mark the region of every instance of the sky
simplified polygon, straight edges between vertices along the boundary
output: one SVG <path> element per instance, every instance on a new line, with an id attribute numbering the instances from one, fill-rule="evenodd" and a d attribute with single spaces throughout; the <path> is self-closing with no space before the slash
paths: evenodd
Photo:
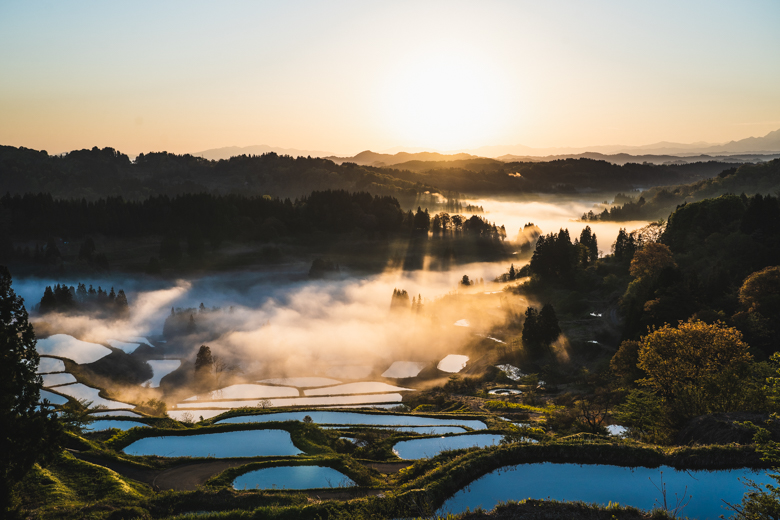
<path id="1" fill-rule="evenodd" d="M 148 151 L 193 152 L 225 146 L 267 145 L 353 155 L 360 151 L 400 148 L 448 151 L 469 150 L 482 146 L 521 144 L 536 147 L 579 147 L 595 145 L 644 145 L 660 141 L 720 143 L 765 134 L 780 127 L 780 3 L 776 1 L 479 1 L 300 1 L 268 2 L 22 1 L 0 0 L 0 144 L 60 152 L 106 145 L 132 155 Z"/>

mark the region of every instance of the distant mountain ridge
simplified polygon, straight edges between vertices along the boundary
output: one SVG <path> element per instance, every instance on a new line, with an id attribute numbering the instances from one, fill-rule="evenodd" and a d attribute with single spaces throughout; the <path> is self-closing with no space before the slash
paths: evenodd
<path id="1" fill-rule="evenodd" d="M 486 157 L 498 157 L 508 155 L 529 157 L 554 156 L 571 156 L 589 153 L 614 154 L 669 155 L 685 157 L 690 155 L 711 154 L 775 154 L 780 153 L 780 129 L 768 133 L 762 137 L 751 137 L 726 143 L 712 143 L 700 142 L 685 144 L 664 141 L 647 145 L 636 146 L 618 145 L 608 145 L 577 147 L 534 148 L 523 145 L 505 146 L 486 146 L 471 150 L 466 152 Z"/>
<path id="2" fill-rule="evenodd" d="M 279 155 L 288 155 L 294 157 L 325 157 L 333 154 L 331 152 L 308 150 L 303 150 L 291 148 L 286 148 L 264 145 L 254 145 L 243 147 L 233 146 L 211 149 L 193 153 L 191 155 L 211 160 L 229 159 L 231 157 L 243 155 L 261 155 L 265 153 L 273 152 Z"/>
<path id="3" fill-rule="evenodd" d="M 367 150 L 358 154 L 353 157 L 342 157 L 330 156 L 325 158 L 331 160 L 337 164 L 341 164 L 345 162 L 351 162 L 363 166 L 369 166 L 382 167 L 391 166 L 412 161 L 459 161 L 482 158 L 482 157 L 464 153 L 448 154 L 444 154 L 436 152 L 420 152 L 414 153 L 404 152 L 400 152 L 393 154 L 388 154 L 378 153 Z"/>
<path id="4" fill-rule="evenodd" d="M 761 137 L 752 137 L 720 144 L 700 142 L 686 144 L 664 141 L 642 146 L 608 145 L 581 147 L 565 147 L 535 148 L 523 145 L 492 145 L 455 153 L 434 151 L 424 151 L 420 148 L 407 148 L 414 151 L 398 151 L 404 147 L 396 147 L 383 153 L 366 150 L 352 157 L 336 155 L 330 152 L 259 145 L 243 147 L 234 146 L 211 149 L 190 154 L 212 160 L 219 160 L 241 155 L 260 155 L 271 152 L 294 157 L 318 157 L 331 160 L 337 164 L 351 162 L 363 166 L 389 167 L 413 161 L 461 161 L 482 158 L 498 159 L 505 162 L 522 161 L 533 162 L 572 158 L 588 158 L 622 164 L 629 162 L 650 162 L 656 164 L 670 163 L 675 161 L 690 162 L 717 160 L 728 162 L 753 162 L 759 160 L 771 160 L 780 154 L 780 128 Z"/>

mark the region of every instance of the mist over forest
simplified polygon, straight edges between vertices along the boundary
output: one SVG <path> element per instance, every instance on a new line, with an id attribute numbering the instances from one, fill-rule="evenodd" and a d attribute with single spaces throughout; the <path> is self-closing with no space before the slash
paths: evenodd
<path id="1" fill-rule="evenodd" d="M 406 471 L 453 487 L 430 495 L 424 503 L 429 512 L 450 503 L 470 478 L 459 464 L 474 464 L 482 474 L 533 461 L 642 465 L 665 450 L 683 450 L 690 469 L 764 468 L 764 443 L 780 442 L 775 375 L 780 372 L 780 204 L 777 197 L 780 159 L 741 164 L 713 161 L 658 164 L 573 158 L 516 162 L 469 156 L 406 154 L 388 166 L 366 152 L 354 160 L 283 156 L 272 152 L 213 160 L 161 152 L 129 157 L 111 148 L 75 151 L 61 156 L 9 146 L 0 148 L 0 259 L 7 301 L 26 305 L 41 375 L 29 380 L 58 414 L 47 419 L 54 462 L 28 470 L 26 483 L 89 462 L 112 470 L 142 491 L 126 510 L 161 518 L 166 499 L 154 493 L 159 478 L 186 505 L 188 493 L 220 489 L 207 500 L 215 510 L 256 495 L 230 484 L 260 464 L 299 464 L 267 461 L 261 448 L 234 470 L 194 458 L 186 477 L 175 474 L 176 452 L 186 456 L 184 437 L 200 442 L 204 435 L 282 432 L 292 447 L 358 484 L 326 501 L 391 518 L 409 511 Z M 405 445 L 436 440 L 442 447 L 409 466 Z M 154 437 L 173 442 L 165 457 L 151 459 L 139 448 Z M 389 487 L 402 494 L 359 506 L 360 494 Z M 19 488 L 24 507 L 47 511 L 27 488 Z M 355 423 L 324 426 L 331 414 Z M 116 493 L 104 503 L 117 516 Z M 432 477 L 441 463 L 448 468 L 446 476 Z M 446 451 L 447 443 L 477 449 Z M 396 426 L 414 419 L 420 428 Z M 74 451 L 56 456 L 59 445 Z"/>

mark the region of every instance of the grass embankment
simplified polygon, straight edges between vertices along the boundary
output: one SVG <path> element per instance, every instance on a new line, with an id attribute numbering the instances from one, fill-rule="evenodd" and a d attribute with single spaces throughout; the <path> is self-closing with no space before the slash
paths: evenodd
<path id="1" fill-rule="evenodd" d="M 110 509 L 136 505 L 140 501 L 151 495 L 151 489 L 147 486 L 122 477 L 113 471 L 101 466 L 77 459 L 68 452 L 63 452 L 54 462 L 45 469 L 37 465 L 20 484 L 20 491 L 25 509 L 36 510 L 36 516 L 40 518 L 104 518 L 96 511 L 104 511 L 109 503 Z"/>
<path id="2" fill-rule="evenodd" d="M 660 465 L 692 469 L 713 469 L 748 466 L 766 467 L 751 446 L 664 447 L 643 445 L 632 441 L 584 440 L 581 436 L 539 444 L 515 443 L 484 449 L 470 449 L 447 452 L 428 460 L 421 460 L 385 481 L 389 489 L 382 496 L 311 503 L 304 494 L 282 490 L 262 491 L 236 491 L 231 489 L 232 480 L 239 474 L 273 465 L 314 464 L 331 467 L 348 475 L 362 487 L 379 488 L 382 483 L 379 474 L 347 456 L 323 452 L 317 455 L 259 460 L 224 472 L 210 480 L 203 489 L 193 492 L 168 492 L 153 494 L 148 487 L 128 480 L 107 469 L 77 460 L 68 454 L 46 469 L 36 468 L 23 485 L 22 494 L 25 498 L 25 507 L 41 518 L 133 518 L 140 516 L 163 518 L 199 511 L 214 512 L 198 518 L 297 518 L 310 519 L 385 518 L 429 515 L 448 498 L 477 478 L 503 466 L 526 463 L 547 462 L 656 467 Z M 511 511 L 535 514 L 534 518 L 612 518 L 664 518 L 664 516 L 644 514 L 632 509 L 536 501 L 526 501 L 521 506 L 513 506 L 490 513 L 470 513 L 456 518 L 509 518 Z M 319 427 L 289 422 L 298 425 L 303 433 L 318 435 Z M 203 432 L 212 428 L 192 428 L 191 433 Z M 283 423 L 266 423 L 276 427 Z"/>
<path id="3" fill-rule="evenodd" d="M 494 412 L 518 412 L 549 413 L 565 408 L 561 406 L 556 406 L 550 403 L 545 407 L 541 407 L 506 401 L 496 400 L 489 400 L 484 403 L 485 408 Z"/>
<path id="4" fill-rule="evenodd" d="M 673 517 L 664 511 L 657 509 L 651 512 L 644 512 L 633 507 L 611 504 L 604 506 L 579 502 L 563 502 L 552 500 L 527 499 L 520 501 L 512 501 L 498 504 L 492 511 L 486 511 L 480 508 L 454 515 L 448 514 L 445 520 L 515 520 L 519 518 L 526 518 L 536 520 L 665 520 Z"/>

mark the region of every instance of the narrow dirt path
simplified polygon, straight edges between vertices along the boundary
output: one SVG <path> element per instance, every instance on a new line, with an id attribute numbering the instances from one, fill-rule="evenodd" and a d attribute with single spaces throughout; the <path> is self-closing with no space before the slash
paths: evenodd
<path id="1" fill-rule="evenodd" d="M 403 469 L 412 465 L 413 461 L 408 462 L 397 462 L 375 463 L 362 463 L 366 466 L 376 470 L 384 474 L 391 474 L 396 473 Z"/>
<path id="2" fill-rule="evenodd" d="M 159 470 L 140 468 L 134 465 L 103 458 L 92 454 L 70 451 L 77 458 L 112 470 L 123 476 L 148 484 L 157 489 L 164 490 L 190 491 L 196 489 L 212 477 L 227 469 L 249 463 L 252 459 L 237 459 L 190 463 L 163 470 Z"/>
<path id="3" fill-rule="evenodd" d="M 159 472 L 153 480 L 153 485 L 162 490 L 188 491 L 196 489 L 211 478 L 224 470 L 246 464 L 252 460 L 219 460 L 221 461 L 198 462 L 175 467 Z"/>
<path id="4" fill-rule="evenodd" d="M 227 469 L 245 464 L 253 461 L 253 459 L 220 460 L 190 463 L 163 470 L 146 469 L 118 461 L 103 458 L 95 455 L 69 450 L 77 458 L 113 470 L 121 475 L 147 484 L 158 490 L 190 491 L 195 490 L 209 479 Z M 330 489 L 307 491 L 301 491 L 314 500 L 347 500 L 369 496 L 377 496 L 385 491 L 381 489 L 335 488 Z M 396 463 L 373 463 L 366 464 L 385 474 L 394 473 L 405 467 L 409 466 L 412 462 L 400 462 Z"/>

